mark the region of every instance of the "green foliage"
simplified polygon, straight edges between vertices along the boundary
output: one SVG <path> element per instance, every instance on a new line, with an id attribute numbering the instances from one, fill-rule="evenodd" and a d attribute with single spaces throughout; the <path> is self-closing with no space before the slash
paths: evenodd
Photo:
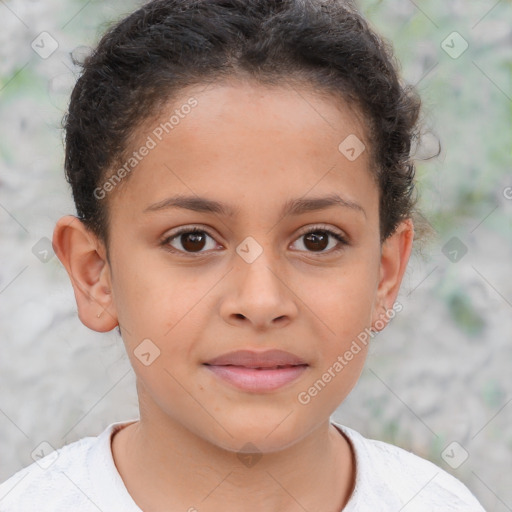
<path id="1" fill-rule="evenodd" d="M 458 325 L 469 335 L 473 336 L 477 336 L 481 334 L 485 326 L 485 320 L 473 306 L 471 302 L 463 292 L 457 292 L 450 297 L 448 301 L 448 305 L 453 318 Z"/>

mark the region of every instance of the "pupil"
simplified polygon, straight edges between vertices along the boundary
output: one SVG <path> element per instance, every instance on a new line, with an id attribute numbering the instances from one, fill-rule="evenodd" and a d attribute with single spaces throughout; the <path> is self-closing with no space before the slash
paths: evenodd
<path id="1" fill-rule="evenodd" d="M 200 251 L 204 247 L 205 243 L 205 238 L 204 233 L 197 233 L 192 232 L 186 233 L 181 235 L 181 242 L 183 246 L 187 251 L 192 252 L 196 250 Z M 202 242 L 198 248 L 197 245 L 193 244 L 198 242 Z"/>
<path id="2" fill-rule="evenodd" d="M 311 242 L 317 246 L 314 245 L 313 249 L 317 249 L 322 250 L 326 248 L 328 244 L 327 242 L 328 240 L 328 234 L 322 231 L 317 231 L 317 232 L 306 235 L 306 240 Z M 309 248 L 308 243 L 305 243 L 306 247 Z M 320 247 L 318 247 L 318 244 L 320 244 Z M 320 235 L 317 234 L 320 233 Z"/>

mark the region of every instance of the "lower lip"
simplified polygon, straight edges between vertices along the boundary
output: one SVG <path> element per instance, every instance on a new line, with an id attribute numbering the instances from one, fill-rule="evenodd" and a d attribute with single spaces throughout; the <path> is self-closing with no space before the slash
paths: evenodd
<path id="1" fill-rule="evenodd" d="M 213 372 L 215 375 L 242 390 L 256 392 L 274 391 L 298 379 L 308 367 L 306 365 L 286 367 L 278 369 L 257 369 L 235 366 L 225 366 L 205 365 L 207 369 Z"/>

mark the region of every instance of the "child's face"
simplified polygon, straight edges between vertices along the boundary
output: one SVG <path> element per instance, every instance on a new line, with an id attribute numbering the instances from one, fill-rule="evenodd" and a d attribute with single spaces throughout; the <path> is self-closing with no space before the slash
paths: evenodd
<path id="1" fill-rule="evenodd" d="M 174 102 L 149 129 L 141 130 L 133 149 L 138 151 L 151 138 L 156 144 L 135 167 L 129 180 L 111 196 L 111 267 L 99 257 L 89 260 L 88 281 L 98 280 L 88 291 L 96 300 L 86 300 L 74 283 L 83 323 L 96 330 L 111 330 L 119 321 L 126 347 L 137 377 L 142 420 L 162 427 L 184 428 L 217 445 L 237 451 L 248 441 L 263 451 L 277 450 L 302 438 L 326 420 L 355 385 L 363 366 L 368 347 L 358 341 L 360 350 L 349 360 L 344 356 L 355 340 L 393 305 L 410 252 L 412 229 L 408 222 L 381 247 L 379 241 L 379 191 L 369 172 L 368 143 L 360 123 L 348 108 L 341 110 L 331 100 L 319 98 L 307 89 L 277 88 L 237 84 L 190 88 L 179 102 Z M 308 365 L 292 380 L 275 389 L 243 389 L 224 379 L 204 363 L 228 352 L 245 349 L 260 352 L 271 348 L 291 352 Z M 232 216 L 182 208 L 151 209 L 155 205 L 177 195 L 218 202 L 235 211 Z M 336 195 L 353 204 L 281 214 L 284 207 L 290 202 Z M 342 141 L 353 134 L 368 147 L 353 161 L 337 149 Z M 161 242 L 184 226 L 200 229 L 202 234 L 177 237 L 165 244 Z M 156 129 L 176 112 L 180 112 L 168 134 Z M 349 241 L 344 246 L 331 235 L 327 237 L 321 230 L 338 232 Z M 324 383 L 316 394 L 307 392 L 319 379 Z M 192 108 L 181 108 L 192 96 L 198 103 Z M 345 363 L 339 371 L 332 370 L 340 355 Z M 100 303 L 109 310 L 99 320 Z"/>

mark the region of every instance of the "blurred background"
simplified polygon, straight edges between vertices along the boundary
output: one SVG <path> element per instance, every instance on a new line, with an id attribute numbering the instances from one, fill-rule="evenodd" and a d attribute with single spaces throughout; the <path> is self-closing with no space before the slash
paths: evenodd
<path id="1" fill-rule="evenodd" d="M 368 437 L 390 442 L 429 459 L 464 482 L 489 511 L 512 511 L 512 274 L 510 268 L 512 260 L 512 2 L 508 0 L 385 0 L 361 0 L 358 4 L 373 26 L 394 44 L 405 81 L 417 87 L 423 99 L 426 134 L 416 156 L 422 158 L 436 152 L 438 138 L 443 149 L 436 159 L 418 161 L 417 175 L 421 209 L 437 235 L 431 243 L 413 255 L 398 300 L 404 307 L 388 328 L 374 337 L 366 367 L 355 389 L 332 417 Z M 44 440 L 56 449 L 83 437 L 98 435 L 109 423 L 139 417 L 133 372 L 117 332 L 98 334 L 84 327 L 78 319 L 74 295 L 67 273 L 52 250 L 51 239 L 56 220 L 65 213 L 77 214 L 64 176 L 61 122 L 78 70 L 72 58 L 85 56 L 111 22 L 119 19 L 142 3 L 133 1 L 5 0 L 0 2 L 0 338 L 0 482 L 34 461 L 34 451 Z"/>

